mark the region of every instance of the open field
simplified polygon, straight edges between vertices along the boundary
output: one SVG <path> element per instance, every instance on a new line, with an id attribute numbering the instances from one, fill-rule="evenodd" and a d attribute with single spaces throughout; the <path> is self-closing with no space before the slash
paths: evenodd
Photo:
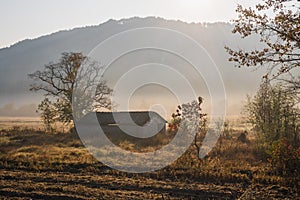
<path id="1" fill-rule="evenodd" d="M 10 129 L 15 127 L 19 127 L 35 129 L 41 129 L 43 128 L 43 124 L 40 119 L 39 117 L 0 117 L 0 127 L 3 129 Z"/>
<path id="2" fill-rule="evenodd" d="M 0 116 L 0 130 L 3 129 L 30 129 L 42 131 L 45 130 L 45 127 L 43 123 L 40 118 L 41 117 L 8 117 Z M 56 123 L 54 128 L 59 131 L 61 132 L 65 132 L 68 131 L 69 128 L 64 127 L 61 123 Z"/>
<path id="3" fill-rule="evenodd" d="M 230 138 L 222 138 L 222 143 L 218 143 L 210 155 L 199 162 L 195 157 L 195 150 L 191 147 L 188 152 L 171 165 L 156 172 L 136 174 L 121 172 L 108 168 L 93 158 L 81 143 L 76 134 L 68 133 L 47 134 L 40 130 L 36 129 L 13 128 L 9 129 L 1 127 L 0 136 L 0 199 L 7 199 L 239 199 L 299 199 L 299 177 L 283 178 L 272 173 L 267 162 L 258 155 L 251 140 L 245 143 L 240 142 L 236 139 L 240 131 L 232 128 Z M 123 146 L 129 144 L 123 142 Z"/>

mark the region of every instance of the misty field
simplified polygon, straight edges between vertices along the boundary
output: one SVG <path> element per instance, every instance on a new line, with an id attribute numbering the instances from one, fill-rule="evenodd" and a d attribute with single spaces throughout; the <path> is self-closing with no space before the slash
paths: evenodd
<path id="1" fill-rule="evenodd" d="M 193 146 L 173 164 L 158 171 L 148 173 L 134 174 L 117 171 L 105 166 L 93 158 L 84 147 L 76 134 L 68 133 L 46 134 L 42 129 L 14 126 L 2 128 L 0 135 L 0 193 L 1 199 L 239 199 L 297 199 L 299 195 L 299 177 L 281 177 L 273 173 L 267 161 L 261 158 L 255 148 L 254 142 L 250 139 L 245 142 L 237 140 L 243 125 L 230 128 L 230 137 L 221 139 L 210 154 L 200 161 L 195 158 L 195 150 Z M 119 144 L 123 149 L 131 145 L 127 141 Z"/>

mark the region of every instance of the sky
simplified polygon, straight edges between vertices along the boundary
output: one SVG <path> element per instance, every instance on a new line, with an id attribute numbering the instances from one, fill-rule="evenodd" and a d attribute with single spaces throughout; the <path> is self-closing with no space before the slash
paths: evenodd
<path id="1" fill-rule="evenodd" d="M 42 0 L 28 0 L 24 1 L 20 0 L 8 0 L 0 2 L 0 48 L 7 47 L 19 41 L 26 39 L 32 39 L 40 36 L 45 35 L 62 30 L 66 30 L 74 28 L 100 24 L 110 19 L 116 19 L 129 18 L 135 16 L 143 17 L 150 16 L 156 16 L 168 19 L 180 20 L 187 22 L 229 22 L 237 16 L 235 11 L 237 3 L 246 6 L 251 6 L 256 4 L 259 0 Z"/>

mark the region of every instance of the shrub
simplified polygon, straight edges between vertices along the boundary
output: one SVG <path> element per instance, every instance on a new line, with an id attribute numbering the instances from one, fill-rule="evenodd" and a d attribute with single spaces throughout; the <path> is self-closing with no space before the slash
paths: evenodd
<path id="1" fill-rule="evenodd" d="M 299 147 L 297 148 L 292 145 L 286 138 L 284 138 L 274 142 L 273 143 L 268 151 L 267 149 L 267 154 L 270 156 L 269 161 L 274 170 L 280 175 L 288 175 L 286 176 L 293 175 L 298 175 L 300 167 L 300 149 Z"/>

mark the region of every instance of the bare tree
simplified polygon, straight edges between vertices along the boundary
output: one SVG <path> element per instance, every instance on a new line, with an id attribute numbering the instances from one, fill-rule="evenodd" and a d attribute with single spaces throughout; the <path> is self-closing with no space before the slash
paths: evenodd
<path id="1" fill-rule="evenodd" d="M 81 53 L 63 53 L 62 56 L 58 62 L 45 65 L 44 70 L 39 70 L 29 75 L 30 78 L 34 80 L 34 82 L 31 86 L 30 91 L 43 91 L 45 98 L 41 103 L 38 108 L 42 115 L 53 119 L 47 121 L 49 122 L 57 121 L 69 124 L 73 122 L 72 103 L 72 99 L 73 91 L 76 85 L 76 78 L 82 78 L 83 77 L 88 80 L 88 85 L 81 85 L 80 88 L 82 93 L 81 98 L 76 100 L 85 108 L 85 112 L 93 111 L 102 107 L 111 109 L 110 97 L 112 94 L 112 89 L 108 87 L 105 81 L 98 82 L 97 78 L 100 70 L 99 63 L 91 61 Z M 96 86 L 96 93 L 94 99 L 86 98 L 91 90 L 89 90 L 92 86 Z M 83 63 L 89 65 L 88 70 L 83 73 L 79 73 L 80 67 Z M 46 115 L 46 111 L 52 113 Z M 51 108 L 51 110 L 43 108 Z"/>

